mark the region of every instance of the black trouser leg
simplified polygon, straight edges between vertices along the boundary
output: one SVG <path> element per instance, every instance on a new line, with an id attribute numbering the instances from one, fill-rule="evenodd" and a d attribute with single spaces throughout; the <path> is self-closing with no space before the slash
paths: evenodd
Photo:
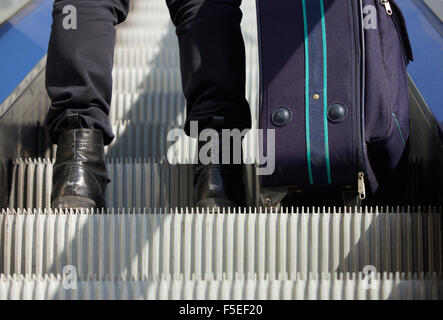
<path id="1" fill-rule="evenodd" d="M 60 134 L 68 128 L 67 114 L 78 113 L 83 127 L 102 130 L 105 144 L 109 144 L 114 137 L 108 117 L 112 93 L 112 71 L 114 55 L 115 35 L 115 25 L 125 20 L 129 10 L 129 0 L 55 0 L 53 11 L 53 22 L 47 57 L 46 78 L 46 88 L 52 102 L 46 120 L 46 125 L 51 141 L 56 144 Z M 72 26 L 72 21 L 68 21 L 67 17 L 72 11 L 63 12 L 64 8 L 70 9 L 66 6 L 74 6 L 76 10 L 76 29 L 65 29 L 68 25 Z"/>
<path id="2" fill-rule="evenodd" d="M 224 128 L 237 128 L 241 130 L 251 126 L 251 117 L 248 103 L 245 98 L 245 76 L 246 72 L 245 49 L 240 27 L 242 15 L 240 8 L 241 0 L 166 0 L 172 20 L 176 28 L 179 43 L 181 75 L 184 94 L 187 100 L 187 120 L 185 124 L 185 130 L 189 135 L 189 127 L 190 121 L 198 121 L 200 131 L 205 128 L 212 127 L 212 116 L 221 116 L 225 118 Z"/>
<path id="3" fill-rule="evenodd" d="M 230 129 L 237 128 L 241 130 L 251 127 L 251 117 L 249 107 L 245 97 L 245 80 L 246 76 L 245 49 L 240 27 L 242 15 L 240 8 L 241 0 L 166 0 L 172 20 L 176 28 L 179 43 L 181 75 L 184 94 L 187 100 L 187 119 L 185 125 L 186 134 L 190 135 L 190 121 L 197 121 L 199 131 L 208 128 L 220 129 L 225 128 Z M 236 207 L 244 203 L 244 188 L 242 182 L 242 165 L 199 164 L 194 167 L 194 205 L 198 208 L 223 208 Z M 219 132 L 219 160 L 222 158 L 221 144 L 222 140 Z M 213 120 L 214 116 L 225 118 L 222 124 Z"/>

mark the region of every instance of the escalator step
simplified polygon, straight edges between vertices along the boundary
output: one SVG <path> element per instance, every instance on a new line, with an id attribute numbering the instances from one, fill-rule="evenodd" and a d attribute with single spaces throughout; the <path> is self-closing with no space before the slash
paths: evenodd
<path id="1" fill-rule="evenodd" d="M 163 280 L 141 281 L 77 281 L 73 283 L 60 276 L 31 277 L 15 276 L 0 276 L 0 300 L 38 300 L 42 299 L 57 300 L 86 300 L 95 299 L 106 300 L 110 299 L 159 300 L 259 300 L 342 300 L 418 300 L 429 299 L 438 300 L 443 298 L 443 282 L 441 278 L 433 276 L 415 275 L 410 277 L 406 277 L 396 274 L 376 275 L 376 281 L 373 290 L 368 284 L 367 278 L 361 274 L 355 274 L 321 275 L 311 274 L 296 281 L 286 280 L 237 280 L 201 281 Z"/>
<path id="2" fill-rule="evenodd" d="M 192 179 L 193 171 L 192 165 L 180 164 L 174 165 L 164 159 L 154 161 L 150 159 L 107 159 L 107 171 L 111 182 L 107 185 L 106 200 L 109 207 L 122 208 L 133 208 L 184 207 L 191 206 L 193 193 Z M 50 196 L 52 188 L 52 173 L 53 159 L 19 159 L 14 162 L 11 193 L 9 199 L 9 208 L 27 209 L 32 208 L 41 209 L 50 207 Z M 247 184 L 247 205 L 255 205 L 257 200 L 256 192 L 258 185 L 258 179 L 254 169 L 255 165 L 246 165 L 245 172 Z"/>
<path id="3" fill-rule="evenodd" d="M 109 160 L 113 158 L 134 159 L 141 158 L 145 159 L 149 158 L 157 161 L 162 158 L 166 157 L 170 163 L 191 163 L 196 158 L 197 140 L 186 136 L 180 125 L 171 123 L 166 125 L 142 124 L 133 124 L 128 121 L 123 121 L 118 124 L 113 126 L 113 131 L 115 135 L 115 139 L 110 145 L 105 147 L 106 156 Z M 243 155 L 245 163 L 252 163 L 257 162 L 259 150 L 258 147 L 258 131 L 254 130 L 248 130 L 243 141 Z M 181 130 L 173 134 L 172 130 Z M 171 134 L 170 138 L 168 142 L 168 134 Z"/>
<path id="4" fill-rule="evenodd" d="M 185 119 L 185 114 L 186 102 L 184 96 L 180 93 L 158 94 L 160 93 L 121 93 L 115 92 L 112 97 L 111 108 L 109 116 L 111 123 L 114 123 L 121 120 L 129 120 L 133 123 L 158 124 L 175 123 L 180 126 L 183 126 Z"/>
<path id="5" fill-rule="evenodd" d="M 170 93 L 147 93 L 142 91 L 130 92 L 122 92 L 116 91 L 112 97 L 111 108 L 109 117 L 112 123 L 124 120 L 129 120 L 135 124 L 139 123 L 154 124 L 176 123 L 178 126 L 183 127 L 186 115 L 186 102 L 184 96 L 180 92 Z M 258 95 L 252 92 L 246 97 L 250 104 L 252 123 L 252 127 L 256 129 L 258 118 Z"/>
<path id="6" fill-rule="evenodd" d="M 364 272 L 365 266 L 374 266 L 377 272 L 442 274 L 442 212 L 437 210 L 422 211 L 383 208 L 349 209 L 344 212 L 334 208 L 299 208 L 282 210 L 278 213 L 261 212 L 256 210 L 238 210 L 224 213 L 216 212 L 195 212 L 191 209 L 162 209 L 118 210 L 110 209 L 97 214 L 74 212 L 3 210 L 0 215 L 0 273 L 29 275 L 62 274 L 64 266 L 70 265 L 75 267 L 80 279 L 86 280 L 89 276 L 135 279 L 159 279 L 163 276 L 183 277 L 207 280 L 211 274 L 231 280 L 238 274 L 266 276 L 272 280 L 285 273 L 291 281 L 297 273 Z"/>
<path id="7" fill-rule="evenodd" d="M 155 42 L 151 44 L 142 46 L 139 45 L 135 46 L 118 46 L 115 48 L 114 63 L 115 68 L 130 67 L 141 67 L 145 68 L 149 67 L 166 68 L 179 68 L 180 66 L 178 46 L 173 44 L 167 46 L 163 43 L 159 45 Z M 246 55 L 248 63 L 252 65 L 258 66 L 258 55 L 257 48 L 250 46 L 246 48 Z M 176 36 L 174 35 L 176 41 Z"/>
<path id="8" fill-rule="evenodd" d="M 181 75 L 179 69 L 173 67 L 169 68 L 149 67 L 134 67 L 119 67 L 114 68 L 112 73 L 114 81 L 113 88 L 114 92 L 136 92 L 165 93 L 182 93 Z M 258 94 L 258 71 L 256 68 L 247 69 L 246 97 Z"/>
<path id="9" fill-rule="evenodd" d="M 134 160 L 112 159 L 107 162 L 107 169 L 111 182 L 107 187 L 106 200 L 109 206 L 119 208 L 164 207 L 189 206 L 192 202 L 192 167 L 188 165 L 171 165 L 166 161 Z M 50 196 L 52 188 L 52 172 L 53 160 L 45 159 L 20 159 L 15 161 L 12 179 L 12 188 L 9 200 L 9 208 L 34 208 L 41 209 L 50 207 Z"/>

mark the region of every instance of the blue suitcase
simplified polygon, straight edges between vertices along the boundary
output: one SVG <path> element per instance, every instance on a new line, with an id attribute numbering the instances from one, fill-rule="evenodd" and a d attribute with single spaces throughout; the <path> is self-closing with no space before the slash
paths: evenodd
<path id="1" fill-rule="evenodd" d="M 262 194 L 266 206 L 274 206 L 289 192 L 329 192 L 336 191 L 354 194 L 360 199 L 377 190 L 379 178 L 395 169 L 405 149 L 409 134 L 409 109 L 408 80 L 406 67 L 413 58 L 404 18 L 397 4 L 392 0 L 262 0 L 257 2 L 260 67 L 260 128 L 265 130 L 260 144 L 262 156 L 269 157 L 275 147 L 275 169 L 272 174 L 261 176 Z M 268 129 L 275 130 L 275 143 L 268 140 Z"/>

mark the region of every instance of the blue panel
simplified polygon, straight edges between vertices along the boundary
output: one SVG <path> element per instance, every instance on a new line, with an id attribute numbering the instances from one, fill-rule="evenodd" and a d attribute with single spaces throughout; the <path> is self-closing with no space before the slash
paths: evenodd
<path id="1" fill-rule="evenodd" d="M 46 54 L 47 50 L 52 20 L 52 0 L 41 0 L 35 1 L 21 12 L 0 27 L 0 103 L 2 103 L 42 58 Z"/>
<path id="2" fill-rule="evenodd" d="M 408 70 L 417 86 L 431 110 L 435 115 L 440 123 L 443 121 L 443 39 L 441 35 L 432 23 L 428 20 L 424 14 L 415 4 L 413 0 L 402 0 L 397 2 L 404 13 L 414 52 L 415 61 L 409 65 Z"/>

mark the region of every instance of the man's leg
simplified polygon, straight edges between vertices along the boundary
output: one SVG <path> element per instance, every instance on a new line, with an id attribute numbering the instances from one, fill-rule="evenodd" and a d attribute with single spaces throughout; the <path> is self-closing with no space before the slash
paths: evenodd
<path id="1" fill-rule="evenodd" d="M 245 77 L 246 72 L 245 49 L 240 26 L 242 15 L 240 8 L 241 0 L 166 0 L 178 37 L 180 53 L 180 61 L 183 91 L 187 101 L 187 120 L 185 124 L 185 132 L 190 135 L 190 121 L 197 121 L 199 131 L 208 128 L 216 129 L 220 134 L 222 129 L 232 129 L 236 128 L 241 131 L 251 126 L 251 118 L 249 106 L 245 98 Z M 197 207 L 231 207 L 243 204 L 242 165 L 202 165 L 196 165 L 194 178 L 195 196 L 194 201 Z M 218 154 L 221 161 L 222 152 Z M 199 143 L 199 149 L 204 143 Z"/>
<path id="2" fill-rule="evenodd" d="M 103 156 L 103 145 L 111 142 L 113 138 L 112 128 L 109 121 L 108 116 L 112 92 L 112 70 L 114 54 L 115 32 L 114 26 L 126 18 L 129 8 L 129 0 L 55 0 L 53 11 L 53 22 L 48 51 L 46 73 L 46 88 L 52 103 L 46 119 L 46 127 L 52 142 L 58 145 L 54 170 L 52 199 L 54 207 L 77 207 L 104 206 L 104 198 L 105 188 L 108 181 Z"/>
<path id="3" fill-rule="evenodd" d="M 213 116 L 222 116 L 225 120 L 226 127 L 242 129 L 251 127 L 251 119 L 249 107 L 245 97 L 245 49 L 240 26 L 242 15 L 240 8 L 241 0 L 166 0 L 172 20 L 176 28 L 179 44 L 183 91 L 187 101 L 187 120 L 185 124 L 185 131 L 189 134 L 190 121 L 198 121 L 200 130 L 210 127 Z"/>
<path id="4" fill-rule="evenodd" d="M 59 135 L 68 128 L 67 114 L 79 114 L 82 124 L 86 128 L 103 130 L 105 144 L 109 144 L 113 137 L 112 128 L 107 116 L 109 111 L 112 93 L 112 68 L 113 64 L 115 36 L 116 32 L 114 26 L 126 18 L 129 8 L 129 0 L 55 0 L 53 12 L 53 22 L 47 57 L 46 78 L 46 88 L 52 102 L 46 120 L 46 127 L 53 143 L 57 143 Z M 64 8 L 69 9 L 72 5 L 76 10 L 76 29 L 64 29 L 68 24 L 68 14 L 63 12 Z"/>

